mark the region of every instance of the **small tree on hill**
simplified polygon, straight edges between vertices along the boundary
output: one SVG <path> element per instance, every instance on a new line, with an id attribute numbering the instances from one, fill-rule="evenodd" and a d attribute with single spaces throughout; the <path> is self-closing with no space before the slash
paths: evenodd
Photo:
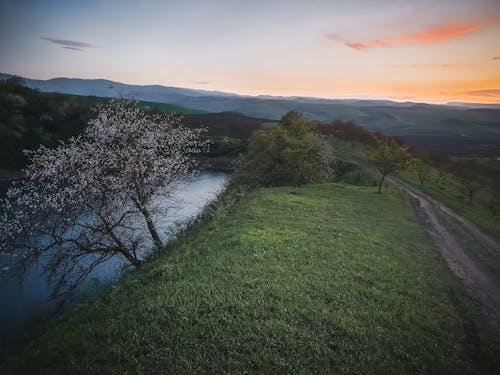
<path id="1" fill-rule="evenodd" d="M 251 139 L 247 152 L 242 158 L 235 179 L 235 183 L 249 187 L 266 186 L 298 186 L 323 181 L 330 175 L 335 173 L 339 160 L 333 152 L 331 145 L 319 135 L 314 133 L 314 127 L 301 114 L 292 111 L 286 114 L 277 126 L 269 130 L 257 132 Z"/>
<path id="2" fill-rule="evenodd" d="M 155 224 L 156 215 L 165 214 L 158 198 L 170 199 L 173 183 L 195 173 L 195 164 L 191 156 L 200 152 L 206 146 L 197 139 L 199 131 L 188 129 L 180 125 L 179 119 L 171 115 L 148 115 L 137 108 L 132 102 L 115 101 L 98 105 L 97 114 L 81 136 L 74 138 L 54 149 L 42 147 L 31 154 L 31 162 L 26 171 L 27 179 L 11 187 L 2 203 L 3 211 L 0 220 L 0 251 L 5 254 L 20 254 L 16 269 L 20 271 L 27 271 L 32 264 L 42 261 L 50 282 L 54 284 L 53 297 L 69 297 L 96 266 L 115 256 L 120 256 L 137 268 L 140 264 L 140 250 L 154 245 L 158 250 L 163 244 Z"/>
<path id="3" fill-rule="evenodd" d="M 411 159 L 411 156 L 408 151 L 408 146 L 400 145 L 393 139 L 379 134 L 374 135 L 377 146 L 373 152 L 372 151 L 371 158 L 372 162 L 377 166 L 381 174 L 381 178 L 378 185 L 378 193 L 381 194 L 381 187 L 387 175 L 393 174 L 407 167 Z"/>
<path id="4" fill-rule="evenodd" d="M 425 182 L 429 180 L 431 175 L 431 171 L 432 171 L 430 167 L 427 163 L 420 159 L 414 159 L 412 163 L 412 167 L 416 173 L 419 179 L 420 186 L 423 187 Z"/>

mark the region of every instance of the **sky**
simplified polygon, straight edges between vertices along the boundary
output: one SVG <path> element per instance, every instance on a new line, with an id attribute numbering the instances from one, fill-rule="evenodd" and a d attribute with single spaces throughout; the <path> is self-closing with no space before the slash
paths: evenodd
<path id="1" fill-rule="evenodd" d="M 29 78 L 48 79 L 57 77 L 102 78 L 133 84 L 153 84 L 256 95 L 304 96 L 334 98 L 374 98 L 404 101 L 445 102 L 455 101 L 500 103 L 500 0 L 351 0 L 347 1 L 325 0 L 256 0 L 206 1 L 198 0 L 168 1 L 138 0 L 104 1 L 0 0 L 0 72 L 14 74 Z"/>

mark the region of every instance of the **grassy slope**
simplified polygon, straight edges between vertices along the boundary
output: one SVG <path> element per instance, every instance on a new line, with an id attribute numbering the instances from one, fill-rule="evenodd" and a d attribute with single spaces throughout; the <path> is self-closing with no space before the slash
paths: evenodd
<path id="1" fill-rule="evenodd" d="M 13 373 L 205 373 L 313 373 L 332 372 L 400 374 L 409 373 L 479 373 L 475 330 L 466 311 L 467 300 L 457 282 L 450 274 L 428 236 L 419 225 L 411 207 L 401 196 L 392 192 L 380 196 L 371 188 L 334 184 L 300 188 L 262 189 L 242 197 L 236 204 L 220 209 L 210 218 L 198 224 L 169 248 L 172 256 L 163 256 L 146 264 L 140 272 L 127 275 L 106 297 L 69 315 L 63 322 L 48 328 L 45 334 L 11 352 L 2 368 Z"/>

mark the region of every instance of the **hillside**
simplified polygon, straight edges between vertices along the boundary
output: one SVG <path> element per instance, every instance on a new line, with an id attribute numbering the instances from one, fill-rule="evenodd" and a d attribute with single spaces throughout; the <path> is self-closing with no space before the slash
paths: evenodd
<path id="1" fill-rule="evenodd" d="M 1 365 L 4 373 L 71 374 L 106 373 L 184 373 L 347 373 L 366 374 L 465 373 L 474 374 L 495 372 L 485 349 L 488 343 L 474 322 L 470 303 L 459 283 L 450 273 L 429 236 L 420 225 L 409 202 L 393 190 L 380 196 L 371 188 L 340 184 L 329 184 L 300 188 L 260 189 L 217 211 L 200 222 L 168 248 L 162 256 L 149 262 L 138 272 L 128 274 L 104 297 L 69 314 L 59 322 L 43 328 L 31 340 L 8 352 Z"/>
<path id="2" fill-rule="evenodd" d="M 121 97 L 146 101 L 167 103 L 178 106 L 211 112 L 237 112 L 246 116 L 276 120 L 291 110 L 300 111 L 315 121 L 328 122 L 335 120 L 352 121 L 368 129 L 402 137 L 408 143 L 414 147 L 444 151 L 464 155 L 493 156 L 500 154 L 500 109 L 491 105 L 466 104 L 436 105 L 409 102 L 401 103 L 384 100 L 347 100 L 307 98 L 300 97 L 244 96 L 226 93 L 161 86 L 157 85 L 147 86 L 129 85 L 106 80 L 92 80 L 56 78 L 46 81 L 25 79 L 28 86 L 49 92 L 57 92 L 105 97 Z"/>
<path id="3" fill-rule="evenodd" d="M 0 168 L 9 169 L 19 169 L 25 167 L 26 159 L 23 150 L 32 150 L 44 145 L 51 147 L 56 146 L 58 142 L 80 134 L 87 124 L 92 115 L 92 108 L 101 100 L 106 100 L 110 98 L 99 98 L 95 96 L 83 96 L 72 94 L 46 93 L 16 84 L 12 84 L 4 80 L 0 80 Z M 234 113 L 222 113 L 214 114 L 199 110 L 187 108 L 169 104 L 143 101 L 137 101 L 138 106 L 149 111 L 176 113 L 183 115 L 183 123 L 191 128 L 206 127 L 208 136 L 221 136 L 247 139 L 254 131 L 262 128 L 262 124 L 270 120 L 253 118 Z M 217 152 L 221 153 L 220 146 Z"/>
<path id="4" fill-rule="evenodd" d="M 270 122 L 266 119 L 261 119 L 244 116 L 237 113 L 210 113 L 205 114 L 196 114 L 183 116 L 183 124 L 189 127 L 196 128 L 202 126 L 207 129 L 207 135 L 212 136 L 222 136 L 236 138 L 242 138 L 246 139 L 250 138 L 253 132 L 259 130 L 263 129 L 263 124 Z"/>

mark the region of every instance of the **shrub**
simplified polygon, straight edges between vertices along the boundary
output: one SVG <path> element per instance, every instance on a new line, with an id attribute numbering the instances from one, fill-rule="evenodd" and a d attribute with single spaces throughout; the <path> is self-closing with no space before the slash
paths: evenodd
<path id="1" fill-rule="evenodd" d="M 281 120 L 279 125 L 270 129 L 257 132 L 250 140 L 247 153 L 240 160 L 239 167 L 233 181 L 238 185 L 247 187 L 268 186 L 298 186 L 325 181 L 337 171 L 340 160 L 334 153 L 331 145 L 322 137 L 314 132 L 314 126 L 299 113 L 293 111 L 286 114 Z"/>

